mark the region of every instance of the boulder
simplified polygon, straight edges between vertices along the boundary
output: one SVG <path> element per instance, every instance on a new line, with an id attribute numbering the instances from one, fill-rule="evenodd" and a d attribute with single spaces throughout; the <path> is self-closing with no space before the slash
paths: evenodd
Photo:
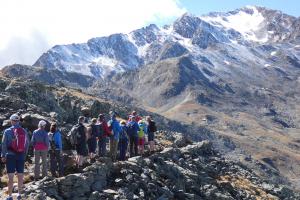
<path id="1" fill-rule="evenodd" d="M 39 114 L 27 113 L 21 115 L 22 125 L 25 128 L 29 129 L 31 131 L 36 130 L 38 128 L 38 124 L 40 120 L 42 120 L 46 121 L 47 125 L 46 126 L 46 130 L 49 130 L 50 128 L 50 123 L 51 123 L 50 119 Z"/>

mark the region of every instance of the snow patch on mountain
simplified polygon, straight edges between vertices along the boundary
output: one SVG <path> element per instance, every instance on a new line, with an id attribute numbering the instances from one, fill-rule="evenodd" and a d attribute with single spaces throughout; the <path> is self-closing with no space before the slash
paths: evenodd
<path id="1" fill-rule="evenodd" d="M 276 51 L 272 51 L 274 52 L 270 52 L 272 53 L 269 55 L 274 56 L 278 53 Z"/>
<path id="2" fill-rule="evenodd" d="M 259 35 L 255 33 L 261 28 L 261 24 L 263 23 L 265 19 L 261 13 L 260 13 L 256 7 L 252 6 L 247 6 L 246 8 L 242 9 L 237 12 L 228 14 L 230 13 L 223 14 L 225 13 L 221 13 L 218 15 L 213 15 L 202 16 L 201 19 L 216 26 L 223 27 L 228 30 L 233 29 L 239 32 L 243 35 L 245 39 L 257 42 L 267 42 L 268 40 L 268 34 L 266 34 L 261 36 L 257 36 Z"/>
<path id="3" fill-rule="evenodd" d="M 226 65 L 230 65 L 232 63 L 228 62 L 230 61 L 224 60 L 224 62 Z"/>
<path id="4" fill-rule="evenodd" d="M 271 67 L 271 65 L 270 64 L 266 64 L 263 66 L 267 67 Z"/>

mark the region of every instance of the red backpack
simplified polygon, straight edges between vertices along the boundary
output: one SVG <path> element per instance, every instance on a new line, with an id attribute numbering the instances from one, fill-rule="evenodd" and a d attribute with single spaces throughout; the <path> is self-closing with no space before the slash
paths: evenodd
<path id="1" fill-rule="evenodd" d="M 13 131 L 13 139 L 11 144 L 11 148 L 14 152 L 21 153 L 25 152 L 26 148 L 26 134 L 23 128 L 19 127 L 21 128 L 15 128 L 11 131 Z"/>

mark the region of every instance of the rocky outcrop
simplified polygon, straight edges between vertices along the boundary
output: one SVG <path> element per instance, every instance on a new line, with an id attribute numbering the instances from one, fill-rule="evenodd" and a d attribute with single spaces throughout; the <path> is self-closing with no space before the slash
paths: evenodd
<path id="1" fill-rule="evenodd" d="M 29 199 L 102 199 L 295 199 L 300 197 L 296 194 L 286 187 L 279 185 L 274 185 L 262 180 L 249 170 L 238 164 L 226 160 L 219 155 L 214 151 L 210 142 L 204 141 L 197 143 L 189 144 L 181 140 L 183 147 L 166 147 L 163 151 L 155 153 L 147 157 L 135 157 L 128 159 L 128 161 L 112 163 L 110 159 L 103 159 L 85 168 L 83 174 L 71 174 L 58 179 L 46 178 L 38 182 L 27 184 L 24 195 Z"/>

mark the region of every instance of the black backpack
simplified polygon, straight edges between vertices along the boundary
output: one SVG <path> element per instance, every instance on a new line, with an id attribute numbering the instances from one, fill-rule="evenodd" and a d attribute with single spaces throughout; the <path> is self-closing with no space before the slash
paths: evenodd
<path id="1" fill-rule="evenodd" d="M 95 137 L 102 137 L 104 135 L 104 131 L 102 125 L 103 124 L 95 124 L 97 125 L 92 125 L 92 131 L 91 135 Z"/>
<path id="2" fill-rule="evenodd" d="M 135 123 L 128 123 L 127 128 L 127 132 L 130 137 L 136 136 L 137 132 L 136 134 L 135 126 L 134 128 Z"/>
<path id="3" fill-rule="evenodd" d="M 156 125 L 154 121 L 150 121 L 149 124 L 149 132 L 156 132 L 157 130 L 157 129 Z"/>

